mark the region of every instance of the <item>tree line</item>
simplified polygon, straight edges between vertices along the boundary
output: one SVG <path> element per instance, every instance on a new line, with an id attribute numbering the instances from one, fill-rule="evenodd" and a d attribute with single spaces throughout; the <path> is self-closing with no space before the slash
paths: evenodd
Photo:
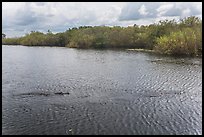
<path id="1" fill-rule="evenodd" d="M 2 44 L 7 45 L 15 45 L 38 46 L 60 46 L 72 48 L 139 48 L 144 49 L 153 50 L 158 53 L 162 54 L 181 55 L 186 55 L 195 56 L 202 55 L 202 20 L 194 16 L 193 16 L 182 19 L 178 22 L 174 20 L 168 20 L 160 21 L 156 23 L 144 26 L 144 25 L 140 26 L 136 25 L 127 27 L 113 26 L 114 27 L 102 26 L 81 26 L 77 28 L 68 29 L 65 32 L 53 34 L 51 31 L 44 33 L 37 31 L 32 31 L 28 34 L 22 37 L 14 38 L 2 38 Z"/>

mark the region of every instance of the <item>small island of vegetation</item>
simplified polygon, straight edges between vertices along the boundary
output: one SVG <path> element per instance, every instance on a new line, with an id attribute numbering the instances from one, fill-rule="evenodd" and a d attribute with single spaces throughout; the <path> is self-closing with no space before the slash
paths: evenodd
<path id="1" fill-rule="evenodd" d="M 172 20 L 159 21 L 159 23 L 157 23 L 145 26 L 144 25 L 140 26 L 136 25 L 127 27 L 113 26 L 115 27 L 101 26 L 83 26 L 76 28 L 69 29 L 62 33 L 58 33 L 54 34 L 48 30 L 47 34 L 40 32 L 36 31 L 32 31 L 28 34 L 22 37 L 14 38 L 6 38 L 6 34 L 2 35 L 2 45 L 14 45 L 37 46 L 56 46 L 74 48 L 114 48 L 137 49 L 143 49 L 149 51 L 153 51 L 160 54 L 175 55 L 198 56 L 202 56 L 202 20 L 195 16 L 191 16 L 180 20 L 179 22 Z"/>

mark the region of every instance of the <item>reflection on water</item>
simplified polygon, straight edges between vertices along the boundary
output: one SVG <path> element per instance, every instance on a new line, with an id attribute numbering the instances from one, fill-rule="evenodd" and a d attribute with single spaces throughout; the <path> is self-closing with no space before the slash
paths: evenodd
<path id="1" fill-rule="evenodd" d="M 148 53 L 120 50 L 84 50 L 52 47 L 54 48 L 46 47 L 2 46 L 2 134 L 47 134 L 45 135 L 58 134 L 132 134 L 140 135 L 145 134 L 202 134 L 202 59 L 196 58 L 180 58 L 164 57 Z"/>

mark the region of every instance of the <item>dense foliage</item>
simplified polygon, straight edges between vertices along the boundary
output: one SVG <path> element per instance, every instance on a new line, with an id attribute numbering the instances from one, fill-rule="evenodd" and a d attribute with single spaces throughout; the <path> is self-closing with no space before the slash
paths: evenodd
<path id="1" fill-rule="evenodd" d="M 202 55 L 202 20 L 196 17 L 192 16 L 181 20 L 178 23 L 174 20 L 170 20 L 161 21 L 157 23 L 146 26 L 139 26 L 135 25 L 130 27 L 124 27 L 116 26 L 112 27 L 102 26 L 93 26 L 95 27 L 87 26 L 70 29 L 62 33 L 53 34 L 50 30 L 45 34 L 41 32 L 37 32 L 33 31 L 23 37 L 19 38 L 6 38 L 2 39 L 2 44 L 13 45 L 19 44 L 23 45 L 32 46 L 64 46 L 72 48 L 138 48 L 154 50 L 158 53 L 164 54 L 189 55 Z"/>

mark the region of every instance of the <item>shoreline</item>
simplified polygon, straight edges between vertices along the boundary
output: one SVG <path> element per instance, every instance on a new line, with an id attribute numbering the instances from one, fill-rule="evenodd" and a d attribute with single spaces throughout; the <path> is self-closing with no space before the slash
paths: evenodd
<path id="1" fill-rule="evenodd" d="M 156 51 L 154 50 L 143 49 L 137 48 L 130 48 L 132 49 L 127 49 L 125 50 L 132 51 L 145 52 L 156 53 Z"/>

